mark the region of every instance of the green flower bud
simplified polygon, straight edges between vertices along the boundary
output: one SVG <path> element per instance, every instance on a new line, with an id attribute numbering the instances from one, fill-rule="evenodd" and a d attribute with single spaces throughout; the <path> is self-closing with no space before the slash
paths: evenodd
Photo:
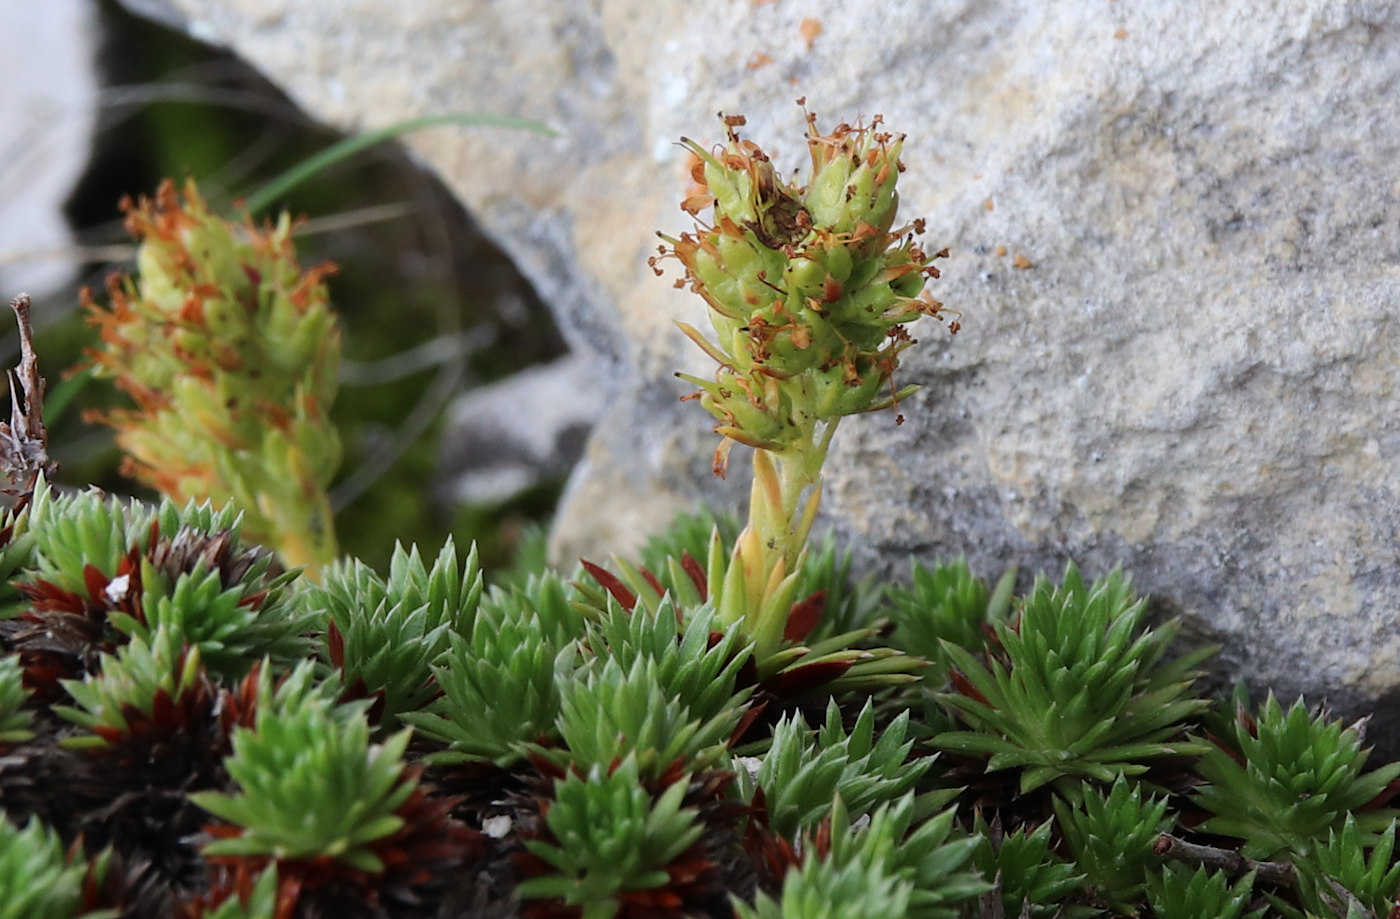
<path id="1" fill-rule="evenodd" d="M 748 377 L 737 375 L 731 370 L 721 369 L 713 382 L 683 374 L 677 376 L 700 387 L 699 401 L 718 421 L 716 432 L 750 446 L 778 450 L 797 442 L 803 431 L 793 423 L 793 408 L 790 396 L 776 379 L 759 374 Z"/>
<path id="2" fill-rule="evenodd" d="M 923 223 L 894 231 L 902 138 L 882 131 L 877 117 L 869 127 L 842 125 L 829 135 L 822 135 L 809 114 L 808 144 L 813 168 L 805 186 L 787 186 L 761 148 L 737 135 L 742 117 L 726 117 L 727 144 L 712 152 L 685 140 L 697 163 L 691 175 L 707 192 L 689 197 L 682 206 L 694 215 L 712 203 L 713 219 L 663 246 L 662 257 L 675 256 L 684 266 L 689 286 L 707 300 L 717 338 L 712 343 L 688 332 L 720 365 L 713 385 L 702 386 L 701 402 L 719 421 L 716 431 L 739 442 L 777 449 L 811 439 L 811 425 L 879 406 L 909 338 L 901 326 L 923 315 L 940 316 L 940 304 L 920 297 L 926 279 L 938 276 L 933 260 L 914 241 Z"/>
<path id="3" fill-rule="evenodd" d="M 815 396 L 815 413 L 818 418 L 828 420 L 862 412 L 868 409 L 878 395 L 888 384 L 889 377 L 867 357 L 860 355 L 848 361 L 842 361 L 814 373 L 812 379 Z"/>

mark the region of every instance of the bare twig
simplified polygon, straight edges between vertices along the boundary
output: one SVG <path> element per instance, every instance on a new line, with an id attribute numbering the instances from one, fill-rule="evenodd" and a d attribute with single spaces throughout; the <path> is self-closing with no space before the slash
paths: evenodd
<path id="1" fill-rule="evenodd" d="M 21 354 L 19 367 L 8 371 L 12 407 L 10 423 L 0 422 L 0 467 L 9 477 L 12 485 L 22 483 L 19 492 L 32 492 L 40 472 L 50 477 L 57 469 L 57 464 L 47 455 L 47 433 L 42 416 L 45 382 L 38 370 L 29 315 L 31 304 L 29 295 L 21 294 L 9 302 L 18 320 Z"/>
<path id="2" fill-rule="evenodd" d="M 1154 845 L 1154 853 L 1161 857 L 1174 859 L 1190 865 L 1219 869 L 1231 874 L 1242 874 L 1253 870 L 1259 878 L 1282 885 L 1293 886 L 1297 880 L 1295 868 L 1291 863 L 1252 860 L 1233 850 L 1190 843 L 1168 834 L 1162 834 Z"/>
<path id="3" fill-rule="evenodd" d="M 1331 895 L 1325 892 L 1320 892 L 1322 900 L 1337 916 L 1355 917 L 1359 919 L 1376 919 L 1376 914 L 1338 881 L 1332 878 L 1325 878 L 1331 891 Z"/>
<path id="4" fill-rule="evenodd" d="M 979 919 L 1005 919 L 1005 915 L 1002 900 L 1001 872 L 998 871 L 994 880 L 993 887 L 979 896 Z"/>

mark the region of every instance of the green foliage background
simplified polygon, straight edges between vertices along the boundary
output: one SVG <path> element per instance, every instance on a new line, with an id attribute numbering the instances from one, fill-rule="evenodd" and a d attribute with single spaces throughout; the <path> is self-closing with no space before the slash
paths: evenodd
<path id="1" fill-rule="evenodd" d="M 333 415 L 346 446 L 346 458 L 333 489 L 341 551 L 380 569 L 387 563 L 394 537 L 433 546 L 452 534 L 462 546 L 477 541 L 486 563 L 503 566 L 526 524 L 549 517 L 563 482 L 546 483 L 498 507 L 453 507 L 428 489 L 436 474 L 443 407 L 452 395 L 562 354 L 565 348 L 548 312 L 510 263 L 477 229 L 448 192 L 395 144 L 383 144 L 334 166 L 286 195 L 284 206 L 313 220 L 344 217 L 349 226 L 299 234 L 297 251 L 304 266 L 331 259 L 341 270 L 331 281 L 332 301 L 345 326 L 346 377 Z M 113 0 L 98 3 L 106 38 L 100 61 L 106 77 L 91 163 L 67 208 L 84 247 L 127 246 L 117 205 L 122 195 L 152 194 L 162 178 L 194 176 L 214 210 L 232 215 L 235 200 L 336 142 L 340 136 L 310 122 L 293 104 L 233 57 L 130 14 Z M 115 472 L 119 457 L 108 431 L 81 422 L 82 411 L 120 399 L 107 384 L 59 381 L 59 370 L 75 365 L 93 336 L 76 310 L 78 285 L 100 291 L 106 274 L 130 267 L 119 261 L 91 261 L 74 287 L 36 305 L 38 348 L 50 388 L 51 451 L 62 464 L 59 483 L 96 484 L 115 493 L 142 493 Z M 362 383 L 353 370 L 381 371 L 399 355 L 434 341 L 463 344 L 444 359 L 393 379 Z"/>

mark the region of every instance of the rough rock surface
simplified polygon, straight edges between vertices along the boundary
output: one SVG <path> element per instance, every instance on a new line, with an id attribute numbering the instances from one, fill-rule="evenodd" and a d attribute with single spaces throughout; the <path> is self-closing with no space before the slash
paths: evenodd
<path id="1" fill-rule="evenodd" d="M 397 1 L 147 0 L 200 36 L 230 44 L 317 115 L 346 128 L 369 127 L 419 114 L 482 109 L 545 119 L 561 132 L 555 141 L 506 131 L 438 131 L 409 141 L 519 261 L 595 365 L 612 405 L 573 484 L 559 540 L 595 554 L 636 541 L 683 494 L 743 494 L 741 482 L 706 483 L 707 424 L 695 407 L 674 405 L 673 368 L 703 371 L 704 362 L 670 327 L 674 318 L 702 321 L 702 308 L 646 271 L 653 228 L 682 229 L 679 135 L 717 139 L 716 111 L 747 113 L 750 134 L 792 168 L 801 156 L 799 94 L 831 122 L 881 112 L 906 141 L 905 216 L 928 216 L 933 242 L 954 247 L 937 295 L 963 313 L 963 332 L 953 341 L 931 329 L 903 377 L 926 384 L 897 428 L 888 414 L 860 419 L 837 437 L 825 511 L 876 566 L 902 571 L 906 555 L 965 554 L 991 576 L 1007 563 L 1057 570 L 1069 556 L 1094 573 L 1119 562 L 1225 646 L 1228 669 L 1282 690 L 1324 692 L 1344 710 L 1400 687 L 1400 411 L 1400 230 L 1399 7 L 1376 0 L 1223 0 L 1205 7 L 1192 3 L 754 0 L 677 4 L 640 0 Z"/>
<path id="2" fill-rule="evenodd" d="M 459 503 L 486 505 L 501 503 L 531 487 L 566 477 L 581 457 L 584 440 L 597 421 L 601 406 L 589 393 L 594 373 L 591 362 L 576 354 L 517 373 L 497 383 L 475 388 L 453 401 L 440 447 L 440 464 L 447 478 L 443 490 Z"/>
<path id="3" fill-rule="evenodd" d="M 40 298 L 68 280 L 75 267 L 69 251 L 73 240 L 61 209 L 87 160 L 97 101 L 97 80 L 93 58 L 95 10 L 89 0 L 53 0 L 44 4 L 0 3 L 0 36 L 5 36 L 5 76 L 0 82 L 0 307 L 21 290 Z"/>

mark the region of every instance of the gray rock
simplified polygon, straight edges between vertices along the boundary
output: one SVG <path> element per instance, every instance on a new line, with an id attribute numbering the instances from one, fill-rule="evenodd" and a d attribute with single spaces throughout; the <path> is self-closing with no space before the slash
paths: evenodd
<path id="1" fill-rule="evenodd" d="M 63 213 L 64 204 L 87 161 L 98 91 L 93 55 L 95 10 L 89 0 L 53 0 L 43 4 L 0 3 L 0 35 L 5 36 L 5 77 L 0 83 L 0 302 L 26 291 L 38 300 L 69 280 L 75 268 L 71 234 Z"/>
<path id="2" fill-rule="evenodd" d="M 597 420 L 600 406 L 592 387 L 594 374 L 590 362 L 572 356 L 518 373 L 498 383 L 469 390 L 450 406 L 440 450 L 442 469 L 452 471 L 443 488 L 458 504 L 498 504 L 550 479 L 557 480 L 568 474 L 581 458 L 585 439 Z"/>
<path id="3" fill-rule="evenodd" d="M 717 140 L 716 111 L 747 113 L 750 134 L 791 169 L 801 161 L 799 94 L 830 122 L 883 112 L 890 127 L 906 133 L 905 216 L 928 216 L 933 242 L 954 247 L 936 295 L 962 312 L 964 332 L 954 339 L 928 328 L 902 379 L 925 384 L 898 428 L 887 413 L 847 423 L 831 460 L 826 512 L 873 566 L 901 572 L 909 556 L 965 553 L 991 576 L 1007 563 L 1058 570 L 1070 556 L 1093 573 L 1122 561 L 1138 583 L 1225 644 L 1227 669 L 1286 691 L 1326 692 L 1343 709 L 1400 686 L 1400 499 L 1400 323 L 1393 318 L 1400 288 L 1400 118 L 1400 10 L 1363 0 L 1223 0 L 1206 8 L 1192 3 L 836 2 L 660 4 L 650 0 L 423 2 L 304 0 L 166 0 L 196 33 L 230 43 L 316 114 L 345 128 L 370 127 L 418 114 L 479 109 L 544 118 L 561 132 L 555 140 L 496 130 L 438 131 L 409 140 L 528 272 L 598 371 L 610 406 L 571 489 L 555 541 L 563 555 L 627 548 L 705 490 L 741 501 L 744 484 L 707 481 L 709 435 L 696 407 L 674 405 L 673 368 L 705 372 L 705 361 L 671 327 L 676 318 L 703 323 L 702 304 L 652 278 L 644 263 L 656 227 L 675 233 L 687 224 L 675 205 L 685 181 L 675 137 Z"/>

